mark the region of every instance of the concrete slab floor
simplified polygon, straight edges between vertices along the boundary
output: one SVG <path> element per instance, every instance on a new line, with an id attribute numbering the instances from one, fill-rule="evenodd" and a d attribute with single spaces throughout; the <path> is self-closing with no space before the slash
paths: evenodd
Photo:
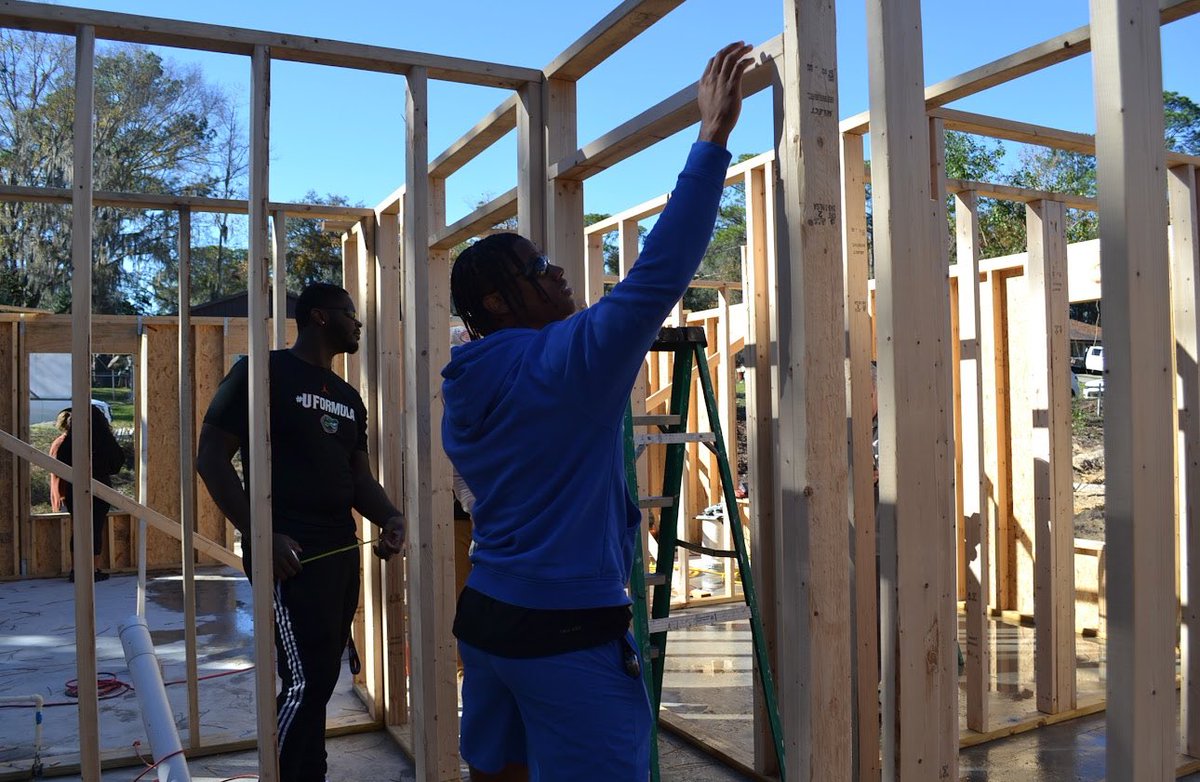
<path id="1" fill-rule="evenodd" d="M 78 709 L 63 692 L 66 681 L 75 678 L 74 587 L 61 578 L 0 583 L 0 696 L 39 694 L 49 703 L 67 704 L 46 708 L 43 729 L 43 757 L 68 756 L 78 752 Z M 255 733 L 252 673 L 251 591 L 243 575 L 227 567 L 198 568 L 196 587 L 199 670 L 202 677 L 222 674 L 199 684 L 200 730 L 204 743 L 252 738 Z M 390 736 L 379 731 L 329 739 L 331 779 L 376 780 L 414 780 L 412 767 Z M 153 575 L 147 584 L 147 618 L 166 682 L 184 679 L 185 661 L 181 577 L 170 573 Z M 130 682 L 117 630 L 135 611 L 136 577 L 118 575 L 96 585 L 97 670 L 110 672 L 116 680 Z M 134 741 L 141 741 L 143 753 L 147 743 L 135 694 L 126 692 L 100 702 L 101 748 L 128 755 Z M 747 779 L 666 733 L 659 742 L 665 779 L 725 782 Z M 33 745 L 33 710 L 23 708 L 0 708 L 0 779 L 13 772 L 27 772 Z M 240 774 L 254 774 L 257 763 L 256 751 L 196 758 L 189 764 L 196 778 L 223 779 Z M 361 725 L 370 721 L 360 700 L 355 696 L 346 666 L 329 709 L 330 726 Z M 168 697 L 186 743 L 186 687 L 168 686 Z M 143 772 L 139 767 L 105 772 L 105 782 L 130 781 Z"/>

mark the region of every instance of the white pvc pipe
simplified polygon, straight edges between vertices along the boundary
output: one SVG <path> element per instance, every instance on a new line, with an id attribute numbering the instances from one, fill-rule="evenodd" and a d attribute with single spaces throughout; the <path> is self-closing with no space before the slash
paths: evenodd
<path id="1" fill-rule="evenodd" d="M 0 705 L 14 705 L 33 704 L 35 711 L 34 749 L 31 768 L 31 773 L 34 778 L 40 778 L 42 771 L 42 765 L 41 760 L 44 700 L 41 695 L 35 694 L 33 695 L 11 696 L 0 697 Z"/>
<path id="2" fill-rule="evenodd" d="M 147 625 L 142 617 L 134 616 L 118 630 L 141 710 L 143 722 L 157 769 L 159 782 L 190 782 L 190 774 L 179 736 Z"/>

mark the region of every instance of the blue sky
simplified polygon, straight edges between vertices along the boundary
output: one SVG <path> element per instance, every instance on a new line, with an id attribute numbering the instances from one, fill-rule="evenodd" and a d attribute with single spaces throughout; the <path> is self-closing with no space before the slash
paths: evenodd
<path id="1" fill-rule="evenodd" d="M 543 66 L 613 8 L 617 0 L 440 0 L 402 0 L 344 5 L 309 0 L 209 0 L 203 3 L 165 3 L 160 0 L 74 0 L 70 5 L 302 34 L 537 67 Z M 403 77 L 282 62 L 273 65 L 271 192 L 272 200 L 298 200 L 308 190 L 346 195 L 353 202 L 374 205 L 404 181 Z M 579 83 L 579 141 L 584 144 L 697 79 L 709 55 L 731 39 L 760 44 L 782 30 L 782 0 L 689 0 Z M 936 82 L 1088 22 L 1088 0 L 1007 0 L 1003 3 L 926 0 L 922 4 L 926 83 Z M 1089 55 L 952 104 L 957 108 L 1086 132 L 1094 130 Z M 616 212 L 668 190 L 695 133 L 694 127 L 589 180 L 584 188 L 587 211 Z M 432 158 L 506 97 L 501 90 L 435 82 L 430 87 L 430 150 Z M 838 0 L 839 115 L 845 117 L 867 109 L 867 54 L 863 0 Z M 447 216 L 450 222 L 467 213 L 479 199 L 504 192 L 516 184 L 515 141 L 512 134 L 448 181 Z M 1195 41 L 1200 40 L 1200 18 L 1192 17 L 1163 28 L 1164 86 L 1200 100 L 1200 69 L 1196 69 Z M 248 58 L 164 49 L 165 55 L 179 62 L 199 64 L 208 79 L 226 87 L 244 103 L 248 100 Z M 770 98 L 766 92 L 749 99 L 729 147 L 735 153 L 764 151 L 772 145 Z"/>

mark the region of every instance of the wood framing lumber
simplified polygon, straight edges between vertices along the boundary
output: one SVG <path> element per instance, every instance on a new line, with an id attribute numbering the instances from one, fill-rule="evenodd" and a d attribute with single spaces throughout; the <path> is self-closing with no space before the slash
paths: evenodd
<path id="1" fill-rule="evenodd" d="M 197 633 L 196 614 L 195 569 L 196 558 L 193 541 L 196 523 L 195 484 L 195 452 L 193 390 L 194 366 L 190 318 L 191 226 L 191 212 L 185 209 L 178 213 L 178 284 L 177 295 L 179 319 L 177 349 L 177 378 L 179 457 L 178 469 L 180 493 L 179 515 L 181 532 L 180 558 L 182 563 L 182 591 L 184 614 L 185 667 L 187 683 L 187 719 L 189 748 L 195 748 L 201 745 L 201 730 L 198 699 Z"/>
<path id="2" fill-rule="evenodd" d="M 684 0 L 625 0 L 554 59 L 544 69 L 547 78 L 577 81 L 617 51 L 681 4 Z"/>
<path id="3" fill-rule="evenodd" d="M 379 325 L 376 332 L 377 382 L 373 389 L 370 404 L 378 410 L 378 480 L 389 496 L 396 500 L 403 496 L 404 464 L 404 349 L 402 333 L 402 313 L 399 294 L 403 287 L 400 250 L 400 215 L 396 212 L 378 211 L 375 220 L 374 258 L 376 279 L 376 314 Z M 385 667 L 383 688 L 386 724 L 396 725 L 407 723 L 408 682 L 404 672 L 408 668 L 404 619 L 404 585 L 403 560 L 398 557 L 383 563 L 383 634 Z"/>
<path id="4" fill-rule="evenodd" d="M 281 211 L 271 211 L 271 261 L 272 343 L 273 349 L 280 350 L 287 347 L 287 250 L 286 215 Z"/>
<path id="5" fill-rule="evenodd" d="M 271 461 L 268 328 L 269 275 L 271 244 L 268 230 L 271 54 L 265 45 L 256 45 L 251 60 L 248 258 L 248 362 L 249 471 L 252 549 L 264 553 L 272 550 L 273 530 L 271 486 Z M 275 656 L 271 557 L 260 555 L 252 559 L 256 724 L 259 741 L 259 775 L 264 782 L 276 782 L 279 776 L 277 750 L 278 732 L 275 710 Z"/>
<path id="6" fill-rule="evenodd" d="M 776 536 L 775 505 L 777 417 L 775 412 L 774 395 L 776 366 L 772 362 L 775 322 L 774 316 L 776 294 L 774 252 L 774 162 L 769 161 L 745 173 L 746 225 L 746 263 L 744 276 L 747 282 L 746 397 L 750 501 L 750 533 L 751 555 L 760 598 L 760 609 L 766 632 L 769 661 L 774 671 L 778 668 L 777 603 L 778 592 L 774 546 Z M 754 688 L 754 764 L 758 771 L 765 773 L 778 771 L 764 697 L 759 688 Z M 657 373 L 657 365 L 651 365 L 651 378 Z M 760 664 L 754 659 L 756 675 Z"/>
<path id="7" fill-rule="evenodd" d="M 95 30 L 89 26 L 71 27 L 75 36 L 75 69 L 71 230 L 71 317 L 72 321 L 71 366 L 73 423 L 72 430 L 73 535 L 73 567 L 79 571 L 74 585 L 79 738 L 83 778 L 99 778 L 98 691 L 96 681 L 96 657 L 92 538 L 94 524 L 103 522 L 93 518 L 91 477 L 92 471 L 91 380 L 92 364 L 91 330 L 92 288 L 94 92 Z"/>
<path id="8" fill-rule="evenodd" d="M 546 246 L 546 182 L 545 127 L 543 107 L 544 91 L 542 82 L 530 82 L 518 90 L 517 117 L 518 233 L 539 248 Z"/>
<path id="9" fill-rule="evenodd" d="M 986 413 L 984 404 L 981 338 L 982 324 L 979 298 L 979 234 L 976 195 L 968 190 L 957 195 L 955 201 L 956 255 L 959 266 L 958 289 L 958 337 L 961 348 L 959 372 L 961 379 L 961 426 L 959 432 L 963 457 L 962 480 L 962 506 L 967 538 L 966 644 L 965 651 L 967 671 L 967 729 L 984 732 L 988 726 L 989 657 L 988 594 L 991 555 L 989 529 L 990 520 L 985 471 L 986 449 L 983 429 Z"/>
<path id="10" fill-rule="evenodd" d="M 135 501 L 118 491 L 92 479 L 91 488 L 95 496 L 107 502 L 119 511 L 138 517 L 145 518 L 150 525 L 161 531 L 178 539 L 181 535 L 179 522 Z M 5 431 L 0 431 L 0 447 L 33 465 L 68 480 L 72 479 L 71 468 Z M 194 537 L 196 550 L 232 567 L 241 569 L 241 559 L 219 544 L 197 533 Z"/>
<path id="11" fill-rule="evenodd" d="M 1072 480 L 1070 358 L 1068 326 L 1069 306 L 1067 294 L 1066 213 L 1060 201 L 1031 202 L 1027 208 L 1028 261 L 1026 270 L 1029 339 L 1026 344 L 1033 420 L 1031 447 L 1034 500 L 1034 519 L 1036 647 L 1035 667 L 1038 709 L 1048 714 L 1076 708 L 1074 589 L 1074 501 Z"/>
<path id="12" fill-rule="evenodd" d="M 444 179 L 457 171 L 517 126 L 517 95 L 510 96 L 433 160 L 429 167 L 429 176 Z"/>
<path id="13" fill-rule="evenodd" d="M 854 635 L 855 694 L 858 743 L 856 749 L 857 779 L 866 782 L 879 779 L 881 771 L 878 747 L 880 742 L 878 685 L 879 675 L 879 601 L 877 563 L 874 554 L 877 550 L 876 509 L 872 423 L 875 412 L 875 372 L 871 362 L 871 332 L 868 299 L 868 254 L 866 228 L 865 166 L 862 136 L 844 133 L 841 137 L 842 191 L 841 205 L 845 291 L 845 325 L 850 384 L 849 408 L 851 495 L 850 509 L 854 538 Z"/>
<path id="14" fill-rule="evenodd" d="M 1178 473 L 1181 577 L 1180 582 L 1181 625 L 1180 634 L 1182 683 L 1181 688 L 1183 750 L 1187 755 L 1200 756 L 1200 645 L 1200 606 L 1197 601 L 1200 591 L 1200 428 L 1200 321 L 1197 308 L 1200 304 L 1200 231 L 1196 169 L 1189 165 L 1172 167 L 1168 172 L 1168 189 L 1171 232 L 1172 305 L 1176 369 L 1178 380 Z"/>
<path id="15" fill-rule="evenodd" d="M 1093 0 L 1090 4 L 1094 45 L 1093 64 L 1097 135 L 1101 260 L 1104 284 L 1106 523 L 1108 637 L 1107 642 L 1107 776 L 1112 779 L 1166 779 L 1172 775 L 1176 758 L 1174 547 L 1174 367 L 1167 232 L 1161 57 L 1158 5 L 1150 0 Z"/>
<path id="16" fill-rule="evenodd" d="M 550 164 L 564 156 L 574 153 L 578 144 L 577 119 L 577 84 L 569 79 L 547 78 L 543 83 L 543 114 L 546 125 L 545 141 L 547 170 L 546 215 L 546 245 L 542 248 L 564 271 L 565 278 L 575 284 L 577 292 L 577 303 L 582 303 L 580 296 L 585 294 L 587 266 L 585 254 L 583 185 L 581 179 L 558 175 L 550 172 Z"/>
<path id="17" fill-rule="evenodd" d="M 313 37 L 62 6 L 5 0 L 0 5 L 0 26 L 57 34 L 72 34 L 78 25 L 91 25 L 100 39 L 245 55 L 251 55 L 257 47 L 269 48 L 273 59 L 398 74 L 405 74 L 413 66 L 424 67 L 430 78 L 492 87 L 515 88 L 526 81 L 541 79 L 540 71 L 535 69 Z"/>
<path id="18" fill-rule="evenodd" d="M 1046 200 L 1056 201 L 1067 207 L 1095 212 L 1097 203 L 1095 198 L 1070 194 L 1053 193 L 1001 184 L 977 182 L 953 179 L 946 179 L 946 192 L 953 193 L 972 191 L 977 197 L 1016 201 L 1027 203 Z"/>
<path id="19" fill-rule="evenodd" d="M 416 775 L 422 779 L 457 779 L 459 772 L 455 644 L 451 629 L 455 603 L 451 474 L 448 460 L 442 448 L 440 422 L 442 415 L 440 370 L 449 359 L 449 278 L 447 253 L 429 251 L 428 120 L 427 74 L 423 68 L 414 68 L 409 72 L 406 108 L 406 192 L 404 202 L 405 409 L 406 467 L 405 515 L 408 521 L 408 564 L 411 649 L 410 695 Z"/>
<path id="20" fill-rule="evenodd" d="M 1066 150 L 1091 155 L 1095 155 L 1095 139 L 1092 135 L 940 107 L 930 111 L 930 116 L 944 118 L 947 129 L 979 135 Z M 1165 154 L 1169 165 L 1200 164 L 1200 157 L 1169 150 Z"/>
<path id="21" fill-rule="evenodd" d="M 586 179 L 678 132 L 698 122 L 700 118 L 696 100 L 698 81 L 681 90 L 665 100 L 629 120 L 580 149 L 571 151 L 550 163 L 549 174 L 550 178 Z M 755 48 L 748 56 L 756 62 L 746 72 L 743 83 L 743 95 L 748 96 L 768 88 L 774 69 L 774 62 L 782 53 L 782 37 L 778 36 Z"/>
<path id="22" fill-rule="evenodd" d="M 147 193 L 134 193 L 107 191 L 95 191 L 93 197 L 94 206 L 150 210 L 173 210 L 188 208 L 195 212 L 241 214 L 248 214 L 247 202 L 243 200 Z M 268 205 L 270 211 L 307 219 L 337 220 L 358 219 L 371 213 L 370 208 L 333 205 L 275 202 Z M 12 202 L 71 203 L 71 190 L 65 188 L 1 185 L 0 190 L 0 201 Z"/>
<path id="23" fill-rule="evenodd" d="M 0 578 L 21 575 L 21 539 L 17 473 L 18 463 L 14 456 L 5 450 L 0 455 Z M 17 346 L 18 323 L 0 323 L 0 430 L 17 431 L 19 364 Z"/>
<path id="24" fill-rule="evenodd" d="M 780 648 L 794 651 L 780 656 L 777 678 L 784 732 L 783 775 L 789 780 L 849 780 L 852 772 L 851 659 L 849 548 L 846 513 L 848 505 L 845 374 L 844 293 L 839 205 L 841 199 L 838 143 L 835 14 L 833 5 L 822 0 L 787 0 L 784 4 L 783 57 L 762 59 L 768 68 L 777 63 L 775 133 L 777 149 L 776 254 L 779 381 L 778 385 L 779 451 L 792 457 L 778 460 L 777 517 L 789 521 L 776 529 L 777 629 Z"/>
<path id="25" fill-rule="evenodd" d="M 953 637 L 957 623 L 953 603 L 940 599 L 940 563 L 954 555 L 940 526 L 950 516 L 951 498 L 944 477 L 953 467 L 946 462 L 950 444 L 937 441 L 947 429 L 948 400 L 940 397 L 950 384 L 937 376 L 946 372 L 941 298 L 948 296 L 941 253 L 932 249 L 934 205 L 930 190 L 929 133 L 922 96 L 923 65 L 919 0 L 869 0 L 867 5 L 875 255 L 877 280 L 876 315 L 879 385 L 880 503 L 883 702 L 883 779 L 957 778 L 957 737 L 940 730 L 944 688 L 957 688 L 956 660 L 943 654 L 947 636 Z"/>
<path id="26" fill-rule="evenodd" d="M 180 472 L 181 434 L 178 424 L 180 406 L 178 372 L 178 325 L 154 324 L 144 325 L 140 342 L 141 364 L 147 370 L 142 379 L 142 408 L 145 414 L 140 423 L 139 434 L 146 461 L 144 470 L 146 489 L 145 504 L 167 515 L 176 515 L 181 507 L 181 476 Z M 179 563 L 180 549 L 177 540 L 150 530 L 146 544 L 148 566 L 173 565 Z"/>
<path id="27" fill-rule="evenodd" d="M 679 5 L 684 0 L 625 0 L 543 69 L 545 79 L 557 79 L 565 83 L 574 82 Z M 446 178 L 516 127 L 516 96 L 510 96 L 471 129 L 453 143 L 430 164 L 430 177 Z"/>
<path id="28" fill-rule="evenodd" d="M 518 214 L 518 189 L 514 188 L 493 199 L 453 224 L 430 234 L 430 250 L 447 250 L 468 239 L 480 235 L 497 224 Z"/>
<path id="29" fill-rule="evenodd" d="M 1086 25 L 1070 31 L 924 88 L 926 108 L 936 108 L 1067 60 L 1086 54 L 1092 50 L 1092 26 Z M 1166 24 L 1200 12 L 1200 0 L 1160 0 L 1159 24 Z M 841 131 L 851 133 L 867 133 L 870 113 L 863 112 L 841 121 Z"/>

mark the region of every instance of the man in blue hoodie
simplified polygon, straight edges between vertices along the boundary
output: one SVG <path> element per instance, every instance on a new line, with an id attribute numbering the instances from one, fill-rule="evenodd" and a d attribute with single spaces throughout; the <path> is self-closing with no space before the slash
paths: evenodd
<path id="1" fill-rule="evenodd" d="M 624 410 L 643 360 L 670 311 L 691 282 L 711 237 L 731 154 L 724 148 L 741 110 L 741 80 L 751 47 L 735 42 L 710 59 L 699 85 L 700 132 L 671 198 L 626 279 L 593 306 L 579 313 L 563 272 L 527 240 L 514 234 L 491 235 L 466 249 L 455 261 L 451 282 L 453 301 L 472 339 L 454 351 L 444 371 L 443 446 L 475 498 L 473 568 L 459 600 L 454 628 L 464 665 L 461 751 L 474 780 L 622 780 L 644 782 L 648 777 L 651 712 L 629 626 L 631 613 L 626 589 L 641 515 L 626 489 L 622 432 Z"/>

